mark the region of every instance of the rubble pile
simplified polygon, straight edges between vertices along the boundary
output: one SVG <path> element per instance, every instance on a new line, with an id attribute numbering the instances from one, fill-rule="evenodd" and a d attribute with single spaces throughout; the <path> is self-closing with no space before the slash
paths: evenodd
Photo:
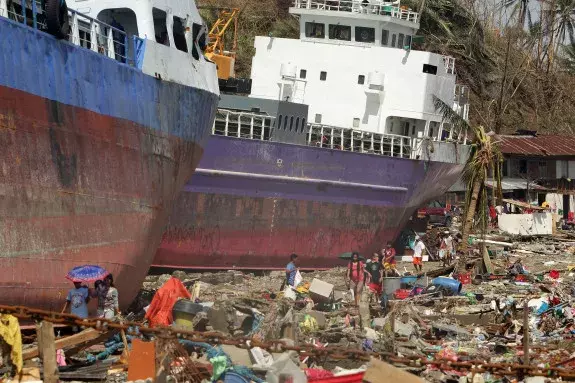
<path id="1" fill-rule="evenodd" d="M 0 334 L 13 334 L 14 327 L 8 328 L 10 316 L 43 320 L 35 335 L 22 329 L 23 352 L 13 355 L 10 345 L 16 342 L 6 335 L 0 354 L 0 371 L 7 376 L 15 374 L 14 355 L 20 355 L 24 363 L 17 370 L 30 376 L 50 376 L 47 369 L 53 357 L 57 362 L 55 374 L 59 380 L 124 382 L 129 381 L 206 381 L 277 382 L 289 380 L 300 382 L 353 382 L 398 379 L 403 381 L 468 382 L 571 380 L 575 379 L 575 264 L 575 239 L 564 236 L 530 239 L 493 234 L 482 239 L 474 238 L 466 272 L 455 276 L 456 266 L 441 267 L 440 262 L 426 262 L 423 273 L 415 274 L 409 263 L 397 264 L 401 277 L 384 278 L 381 297 L 365 289 L 357 307 L 345 279 L 346 268 L 301 273 L 302 281 L 292 288 L 286 285 L 286 271 L 244 272 L 235 270 L 205 273 L 177 271 L 167 274 L 148 276 L 129 316 L 110 321 L 74 319 L 59 313 L 25 313 L 20 309 L 0 308 L 5 320 L 0 327 Z M 51 330 L 57 336 L 52 340 L 39 328 L 49 322 L 82 325 L 85 329 L 75 334 Z M 489 261 L 480 256 L 482 243 L 486 243 Z M 487 261 L 492 272 L 485 272 Z"/>

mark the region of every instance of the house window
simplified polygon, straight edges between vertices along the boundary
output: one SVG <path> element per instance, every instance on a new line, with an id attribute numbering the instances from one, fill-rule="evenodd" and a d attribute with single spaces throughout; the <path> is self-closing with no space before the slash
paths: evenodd
<path id="1" fill-rule="evenodd" d="M 389 30 L 383 29 L 382 31 L 382 35 L 381 44 L 385 46 L 387 46 L 389 42 Z"/>
<path id="2" fill-rule="evenodd" d="M 153 17 L 155 38 L 158 43 L 168 46 L 170 46 L 169 38 L 166 21 L 167 17 L 167 13 L 164 11 L 157 8 L 153 8 Z"/>
<path id="3" fill-rule="evenodd" d="M 396 34 L 393 34 L 392 37 L 391 43 L 391 47 L 395 47 L 396 45 Z"/>
<path id="4" fill-rule="evenodd" d="M 437 73 L 437 66 L 428 64 L 423 64 L 423 73 L 427 73 L 429 74 L 436 75 Z"/>
<path id="5" fill-rule="evenodd" d="M 400 34 L 402 33 L 398 34 L 397 48 L 403 49 L 401 48 L 405 47 L 403 46 L 404 42 L 404 34 Z"/>
<path id="6" fill-rule="evenodd" d="M 300 72 L 300 76 L 299 74 L 300 79 L 304 79 L 306 78 L 307 72 L 305 69 L 301 69 Z"/>
<path id="7" fill-rule="evenodd" d="M 177 49 L 184 52 L 188 52 L 188 50 L 185 35 L 185 24 L 184 20 L 178 17 L 174 16 L 173 19 L 173 36 L 175 45 Z"/>
<path id="8" fill-rule="evenodd" d="M 502 177 L 508 177 L 508 161 L 506 160 L 504 160 L 502 164 L 502 166 L 501 173 Z"/>
<path id="9" fill-rule="evenodd" d="M 320 23 L 309 22 L 305 22 L 305 35 L 306 37 L 315 38 L 325 38 L 325 25 Z"/>
<path id="10" fill-rule="evenodd" d="M 527 161 L 525 160 L 520 160 L 519 163 L 519 174 L 526 174 L 527 172 Z"/>
<path id="11" fill-rule="evenodd" d="M 347 41 L 351 41 L 351 26 L 340 25 L 336 25 L 330 24 L 329 27 L 329 38 L 331 39 Z"/>
<path id="12" fill-rule="evenodd" d="M 545 161 L 539 161 L 539 177 L 542 178 L 546 178 L 548 175 L 548 169 L 547 162 Z"/>
<path id="13" fill-rule="evenodd" d="M 315 114 L 315 123 L 321 123 L 322 121 L 322 115 L 320 114 Z"/>
<path id="14" fill-rule="evenodd" d="M 353 127 L 355 128 L 359 128 L 360 123 L 360 119 L 358 118 L 354 118 L 353 121 Z"/>
<path id="15" fill-rule="evenodd" d="M 358 78 L 358 84 L 363 85 L 365 82 L 365 76 L 363 75 L 359 75 Z"/>
<path id="16" fill-rule="evenodd" d="M 327 76 L 327 72 L 323 71 L 321 71 L 320 74 L 320 80 L 322 81 L 326 81 Z"/>
<path id="17" fill-rule="evenodd" d="M 375 29 L 373 28 L 359 27 L 355 27 L 355 41 L 365 43 L 371 43 L 375 42 Z"/>

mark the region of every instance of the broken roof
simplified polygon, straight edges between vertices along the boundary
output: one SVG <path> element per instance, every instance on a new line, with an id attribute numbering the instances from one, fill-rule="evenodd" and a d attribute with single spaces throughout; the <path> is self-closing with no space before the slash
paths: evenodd
<path id="1" fill-rule="evenodd" d="M 512 154 L 530 156 L 575 156 L 575 136 L 567 135 L 524 135 L 520 136 L 516 135 L 497 135 L 496 139 L 503 154 Z"/>

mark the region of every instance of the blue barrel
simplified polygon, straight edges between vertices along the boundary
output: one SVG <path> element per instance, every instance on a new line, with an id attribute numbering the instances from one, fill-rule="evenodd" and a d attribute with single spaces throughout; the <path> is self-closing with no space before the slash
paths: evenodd
<path id="1" fill-rule="evenodd" d="M 457 280 L 451 278 L 445 277 L 438 277 L 434 279 L 433 278 L 432 283 L 433 285 L 440 286 L 444 287 L 450 290 L 455 294 L 459 294 L 460 293 L 462 288 L 462 284 Z"/>

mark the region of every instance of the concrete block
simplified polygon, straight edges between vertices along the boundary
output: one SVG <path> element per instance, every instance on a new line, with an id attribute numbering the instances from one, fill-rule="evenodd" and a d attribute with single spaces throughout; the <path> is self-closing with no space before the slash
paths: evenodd
<path id="1" fill-rule="evenodd" d="M 315 303 L 328 303 L 332 301 L 333 297 L 334 285 L 328 283 L 318 279 L 314 278 L 310 286 L 309 290 L 311 298 Z"/>
<path id="2" fill-rule="evenodd" d="M 372 320 L 373 328 L 378 331 L 383 330 L 387 322 L 385 318 L 375 318 Z"/>

